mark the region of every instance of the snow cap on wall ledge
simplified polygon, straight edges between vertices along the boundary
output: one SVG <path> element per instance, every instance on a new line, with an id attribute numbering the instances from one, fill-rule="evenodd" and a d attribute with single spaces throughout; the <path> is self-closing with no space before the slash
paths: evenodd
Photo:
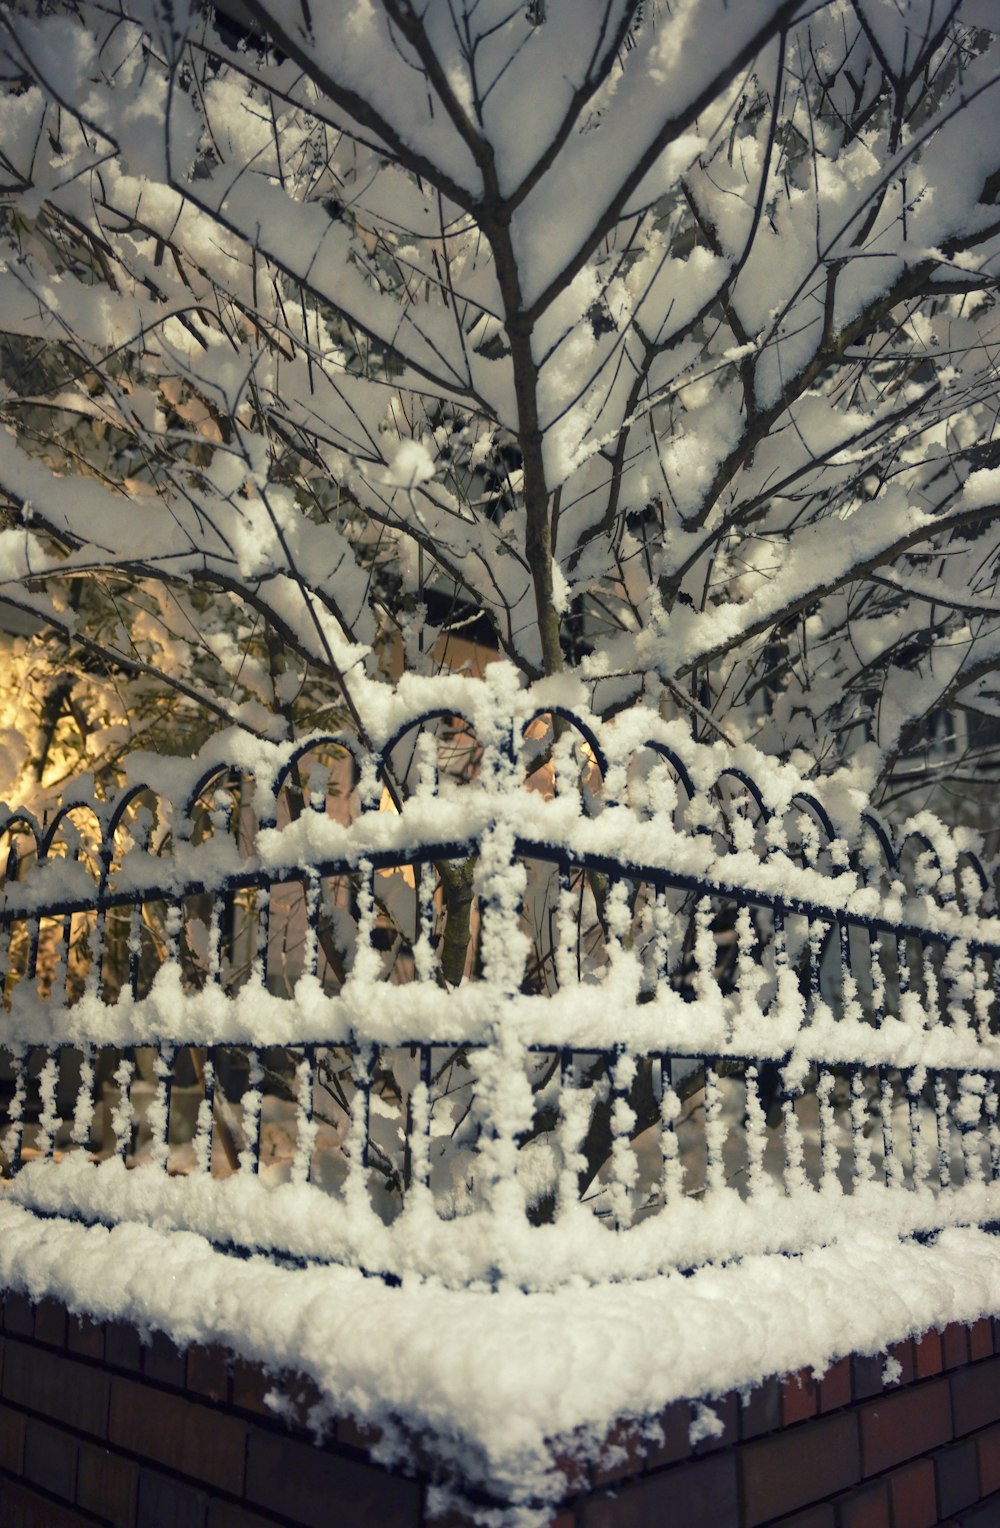
<path id="1" fill-rule="evenodd" d="M 863 1231 L 797 1257 L 752 1256 L 728 1265 L 641 1281 L 528 1295 L 517 1289 L 451 1291 L 425 1280 L 394 1288 L 345 1268 L 284 1269 L 259 1258 L 234 1260 L 195 1235 L 130 1224 L 109 1229 L 35 1217 L 13 1204 L 0 1202 L 0 1284 L 33 1298 L 52 1297 L 76 1313 L 162 1331 L 178 1344 L 218 1342 L 240 1357 L 311 1376 L 334 1411 L 380 1426 L 384 1454 L 415 1433 L 431 1434 L 436 1456 L 448 1474 L 511 1503 L 502 1524 L 493 1512 L 490 1528 L 539 1528 L 548 1518 L 537 1503 L 558 1498 L 565 1486 L 553 1457 L 573 1434 L 575 1446 L 597 1450 L 617 1420 L 651 1418 L 676 1398 L 705 1399 L 755 1385 L 768 1376 L 812 1367 L 819 1374 L 845 1353 L 873 1353 L 928 1328 L 1000 1311 L 1000 1262 L 994 1237 L 975 1228 L 949 1228 L 929 1244 L 899 1241 L 873 1223 Z"/>

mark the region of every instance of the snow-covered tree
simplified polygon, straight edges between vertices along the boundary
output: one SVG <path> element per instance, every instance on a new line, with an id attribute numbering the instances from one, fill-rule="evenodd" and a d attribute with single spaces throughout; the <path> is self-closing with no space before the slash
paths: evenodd
<path id="1" fill-rule="evenodd" d="M 240 0 L 214 9 L 181 0 L 28 0 L 0 5 L 0 404 L 1 594 L 57 632 L 64 673 L 102 691 L 112 746 L 125 723 L 106 697 L 137 680 L 180 697 L 171 711 L 272 736 L 346 717 L 360 732 L 391 675 L 441 666 L 441 627 L 477 618 L 526 679 L 574 667 L 604 715 L 634 704 L 688 714 L 700 737 L 752 741 L 815 777 L 849 762 L 861 787 L 886 800 L 969 771 L 960 748 L 922 753 L 934 728 L 995 709 L 1000 610 L 997 581 L 997 280 L 1000 273 L 1000 40 L 995 7 L 981 0 L 423 0 Z"/>

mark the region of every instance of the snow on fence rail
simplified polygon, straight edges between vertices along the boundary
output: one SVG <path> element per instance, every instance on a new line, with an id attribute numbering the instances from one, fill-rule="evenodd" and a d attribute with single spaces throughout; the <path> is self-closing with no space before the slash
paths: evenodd
<path id="1" fill-rule="evenodd" d="M 532 703 L 530 692 L 464 718 L 457 710 L 394 715 L 372 747 L 339 735 L 235 765 L 213 763 L 186 796 L 167 775 L 102 802 L 77 792 L 45 827 L 22 810 L 0 818 L 9 849 L 0 922 L 4 1006 L 0 1130 L 5 1192 L 37 1212 L 111 1223 L 128 1217 L 200 1231 L 220 1245 L 285 1259 L 342 1261 L 386 1278 L 427 1272 L 456 1285 L 510 1278 L 529 1288 L 642 1275 L 753 1251 L 802 1248 L 843 1234 L 872 1213 L 905 1235 L 997 1220 L 1000 933 L 994 885 L 971 837 L 918 818 L 897 845 L 880 821 L 834 790 L 826 806 L 763 756 L 694 744 L 681 726 L 637 714 L 603 727 L 582 709 Z"/>

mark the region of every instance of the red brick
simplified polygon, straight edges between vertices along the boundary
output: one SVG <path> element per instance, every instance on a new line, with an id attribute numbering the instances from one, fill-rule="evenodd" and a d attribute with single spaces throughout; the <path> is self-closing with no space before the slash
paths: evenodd
<path id="1" fill-rule="evenodd" d="M 960 1525 L 952 1524 L 943 1524 L 941 1528 L 997 1528 L 1000 1523 L 1000 1497 L 995 1496 L 983 1502 L 962 1517 Z"/>
<path id="2" fill-rule="evenodd" d="M 602 1485 L 640 1473 L 645 1466 L 645 1452 L 641 1431 L 635 1423 L 620 1421 L 609 1430 L 597 1462 L 593 1470 L 594 1485 Z"/>
<path id="3" fill-rule="evenodd" d="M 35 1307 L 34 1334 L 36 1341 L 52 1346 L 61 1348 L 66 1346 L 67 1314 L 64 1306 L 49 1298 L 42 1298 Z"/>
<path id="4" fill-rule="evenodd" d="M 182 1482 L 142 1469 L 140 1473 L 136 1528 L 179 1528 L 205 1528 L 207 1514 L 208 1500 L 203 1492 Z"/>
<path id="5" fill-rule="evenodd" d="M 0 1483 L 0 1506 L 3 1510 L 3 1528 L 94 1528 L 94 1518 L 82 1516 L 71 1507 L 59 1505 L 50 1498 L 39 1495 L 25 1484 L 2 1479 Z"/>
<path id="6" fill-rule="evenodd" d="M 686 1402 L 676 1402 L 662 1411 L 656 1420 L 662 1434 L 662 1441 L 647 1443 L 647 1467 L 651 1469 L 680 1461 L 688 1457 L 691 1451 L 689 1437 L 690 1415 Z"/>
<path id="7" fill-rule="evenodd" d="M 280 1403 L 278 1413 L 287 1425 L 313 1434 L 327 1416 L 327 1403 L 317 1384 L 310 1376 L 299 1373 L 286 1372 L 266 1387 L 273 1390 Z"/>
<path id="8" fill-rule="evenodd" d="M 136 1463 L 99 1446 L 83 1443 L 80 1448 L 77 1479 L 77 1503 L 98 1515 L 116 1528 L 130 1528 L 135 1514 L 139 1469 Z"/>
<path id="9" fill-rule="evenodd" d="M 937 1521 L 935 1481 L 933 1462 L 928 1458 L 911 1462 L 888 1477 L 888 1482 L 892 1506 L 893 1528 L 932 1528 Z"/>
<path id="10" fill-rule="evenodd" d="M 418 1528 L 422 1494 L 415 1482 L 395 1477 L 372 1465 L 303 1443 L 274 1431 L 251 1426 L 248 1441 L 245 1497 L 248 1503 L 293 1519 L 308 1528 L 329 1528 L 331 1521 L 376 1525 L 380 1528 Z"/>
<path id="11" fill-rule="evenodd" d="M 868 1484 L 837 1499 L 835 1503 L 838 1528 L 890 1528 L 889 1492 L 885 1480 L 880 1480 Z"/>
<path id="12" fill-rule="evenodd" d="M 117 1375 L 112 1382 L 109 1433 L 111 1443 L 152 1461 L 165 1464 L 183 1474 L 238 1495 L 242 1494 L 247 1423 L 181 1395 L 175 1395 Z"/>
<path id="13" fill-rule="evenodd" d="M 3 1394 L 8 1401 L 37 1412 L 49 1419 L 101 1437 L 106 1435 L 110 1381 L 109 1375 L 95 1366 L 8 1337 L 5 1341 L 3 1372 Z"/>
<path id="14" fill-rule="evenodd" d="M 898 1343 L 890 1345 L 887 1351 L 887 1358 L 895 1360 L 900 1366 L 900 1373 L 893 1385 L 904 1385 L 912 1383 L 916 1377 L 916 1372 L 914 1344 L 912 1339 L 906 1339 Z"/>
<path id="15" fill-rule="evenodd" d="M 746 1528 L 754 1528 L 758 1524 L 819 1501 L 859 1481 L 861 1472 L 856 1414 L 842 1413 L 815 1422 L 806 1427 L 746 1444 L 739 1451 L 742 1470 Z"/>
<path id="16" fill-rule="evenodd" d="M 705 1403 L 695 1403 L 691 1408 L 690 1414 L 691 1424 L 695 1422 L 701 1404 L 706 1404 L 722 1425 L 722 1431 L 716 1435 L 710 1435 L 700 1440 L 692 1449 L 693 1454 L 698 1457 L 729 1446 L 736 1441 L 738 1425 L 738 1398 L 735 1392 L 731 1392 Z"/>
<path id="17" fill-rule="evenodd" d="M 941 1332 L 943 1367 L 947 1369 L 961 1366 L 969 1362 L 969 1338 L 968 1329 L 963 1323 L 951 1322 Z"/>
<path id="18" fill-rule="evenodd" d="M 971 1359 L 975 1361 L 992 1356 L 994 1351 L 993 1334 L 993 1325 L 989 1317 L 983 1317 L 969 1327 L 969 1343 Z"/>
<path id="19" fill-rule="evenodd" d="M 974 1439 L 967 1439 L 961 1443 L 942 1450 L 934 1456 L 938 1510 L 944 1517 L 960 1512 L 978 1500 L 980 1493 L 979 1489 L 976 1446 Z"/>
<path id="20" fill-rule="evenodd" d="M 76 1497 L 76 1481 L 78 1442 L 74 1436 L 36 1418 L 30 1418 L 27 1423 L 25 1433 L 23 1472 L 24 1478 L 71 1503 Z"/>
<path id="21" fill-rule="evenodd" d="M 591 1472 L 584 1450 L 576 1451 L 567 1445 L 564 1449 L 553 1452 L 552 1459 L 553 1470 L 562 1477 L 562 1488 L 557 1492 L 562 1498 L 581 1494 L 589 1489 L 591 1484 Z"/>
<path id="22" fill-rule="evenodd" d="M 113 1367 L 138 1372 L 141 1368 L 141 1343 L 138 1331 L 126 1322 L 109 1322 L 105 1323 L 105 1354 L 106 1362 Z"/>
<path id="23" fill-rule="evenodd" d="M 851 1389 L 851 1360 L 846 1356 L 831 1366 L 821 1378 L 819 1386 L 819 1412 L 823 1414 L 849 1404 L 852 1398 Z"/>
<path id="24" fill-rule="evenodd" d="M 651 1476 L 602 1497 L 592 1497 L 579 1508 L 580 1528 L 650 1528 L 654 1525 L 676 1524 L 685 1528 L 736 1528 L 739 1516 L 735 1462 L 731 1452 L 709 1456 Z"/>
<path id="25" fill-rule="evenodd" d="M 961 1436 L 1000 1420 L 1000 1358 L 993 1358 L 951 1374 L 950 1379 L 956 1436 Z"/>
<path id="26" fill-rule="evenodd" d="M 914 1348 L 917 1378 L 928 1378 L 941 1372 L 943 1365 L 940 1334 L 932 1328 L 915 1341 Z"/>
<path id="27" fill-rule="evenodd" d="M 752 1439 L 777 1429 L 781 1422 L 781 1387 L 777 1377 L 771 1376 L 751 1390 L 745 1404 L 741 1405 L 739 1416 L 740 1436 L 745 1440 Z"/>
<path id="28" fill-rule="evenodd" d="M 26 1418 L 24 1414 L 6 1406 L 0 1405 L 0 1468 L 8 1471 L 13 1474 L 20 1474 L 22 1469 Z"/>
<path id="29" fill-rule="evenodd" d="M 242 1506 L 215 1499 L 209 1502 L 208 1509 L 207 1528 L 276 1528 L 274 1518 L 264 1518 Z"/>
<path id="30" fill-rule="evenodd" d="M 773 1524 L 771 1528 L 836 1528 L 835 1510 L 830 1503 L 820 1503 L 803 1511 L 784 1518 Z"/>
<path id="31" fill-rule="evenodd" d="M 828 1503 L 821 1503 L 804 1511 L 782 1519 L 773 1525 L 773 1528 L 836 1528 L 835 1514 L 833 1506 Z"/>
<path id="32" fill-rule="evenodd" d="M 881 1399 L 867 1404 L 860 1409 L 862 1452 L 865 1477 L 879 1473 L 951 1440 L 952 1426 L 949 1385 L 945 1379 L 887 1394 Z"/>
<path id="33" fill-rule="evenodd" d="M 185 1356 L 165 1334 L 159 1331 L 153 1331 L 148 1344 L 144 1345 L 141 1352 L 142 1371 L 145 1377 L 158 1383 L 178 1389 L 184 1388 L 186 1377 L 186 1365 Z"/>
<path id="34" fill-rule="evenodd" d="M 225 1349 L 217 1345 L 204 1345 L 195 1343 L 188 1348 L 186 1354 L 186 1384 L 188 1389 L 214 1401 L 225 1402 L 229 1393 L 229 1359 Z"/>
<path id="35" fill-rule="evenodd" d="M 335 1434 L 338 1442 L 368 1454 L 381 1438 L 381 1429 L 374 1425 L 360 1424 L 350 1417 L 343 1417 L 336 1420 Z"/>
<path id="36" fill-rule="evenodd" d="M 882 1394 L 883 1382 L 882 1376 L 885 1365 L 885 1357 L 879 1353 L 874 1355 L 856 1355 L 852 1361 L 852 1391 L 854 1400 L 863 1400 Z"/>
<path id="37" fill-rule="evenodd" d="M 995 1426 L 978 1434 L 976 1440 L 977 1446 L 981 1494 L 985 1496 L 1000 1490 L 1000 1426 Z"/>
<path id="38" fill-rule="evenodd" d="M 275 1388 L 275 1377 L 261 1365 L 237 1358 L 232 1367 L 232 1403 L 241 1409 L 272 1418 L 274 1414 L 266 1404 L 264 1398 L 267 1393 Z"/>
<path id="39" fill-rule="evenodd" d="M 105 1341 L 103 1325 L 85 1316 L 72 1316 L 68 1318 L 66 1347 L 70 1353 L 103 1362 L 105 1355 Z"/>
<path id="40" fill-rule="evenodd" d="M 782 1424 L 786 1426 L 814 1417 L 817 1411 L 818 1397 L 818 1388 L 811 1371 L 803 1370 L 785 1376 L 782 1382 L 781 1401 Z"/>
<path id="41" fill-rule="evenodd" d="M 6 1291 L 4 1299 L 4 1329 L 9 1334 L 27 1337 L 34 1337 L 34 1307 L 28 1296 L 21 1291 Z"/>

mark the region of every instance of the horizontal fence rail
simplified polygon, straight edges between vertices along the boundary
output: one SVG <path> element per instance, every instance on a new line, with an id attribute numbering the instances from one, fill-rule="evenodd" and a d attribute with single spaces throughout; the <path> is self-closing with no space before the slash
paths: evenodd
<path id="1" fill-rule="evenodd" d="M 0 1159 L 7 1192 L 39 1212 L 106 1221 L 139 1217 L 201 1231 L 223 1246 L 293 1259 L 345 1261 L 386 1278 L 428 1272 L 455 1284 L 514 1277 L 526 1287 L 551 1287 L 567 1277 L 632 1278 L 755 1250 L 793 1250 L 844 1234 L 875 1212 L 908 1235 L 999 1219 L 1000 932 L 994 878 L 971 837 L 918 818 L 898 844 L 874 814 L 828 808 L 786 772 L 742 750 L 739 764 L 649 716 L 603 727 L 583 710 L 518 701 L 471 718 L 438 710 L 399 717 L 377 749 L 346 736 L 315 738 L 265 771 L 214 764 L 187 793 L 137 784 L 110 801 L 70 799 L 46 825 L 19 811 L 0 818 L 7 854 L 0 928 L 4 1013 L 0 1059 Z"/>

